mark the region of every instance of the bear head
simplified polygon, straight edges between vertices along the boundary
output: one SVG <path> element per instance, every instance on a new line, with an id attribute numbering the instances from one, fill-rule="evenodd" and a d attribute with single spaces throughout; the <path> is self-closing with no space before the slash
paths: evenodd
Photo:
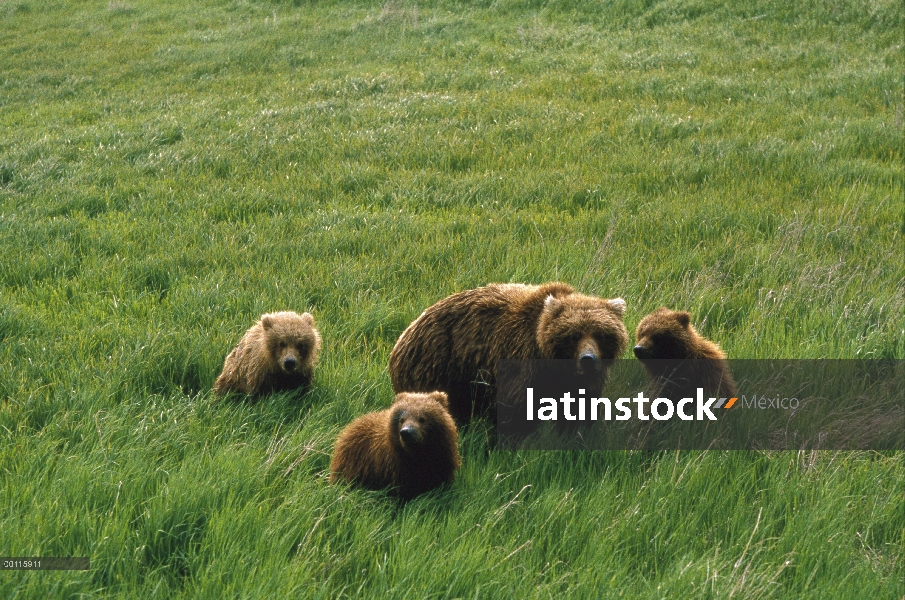
<path id="1" fill-rule="evenodd" d="M 301 315 L 290 311 L 264 314 L 261 319 L 261 325 L 265 335 L 266 344 L 271 358 L 271 363 L 283 372 L 289 375 L 293 375 L 313 365 L 317 358 L 320 349 L 321 339 L 316 329 L 312 315 L 306 312 Z"/>
<path id="2" fill-rule="evenodd" d="M 690 313 L 683 311 L 675 311 L 662 307 L 643 318 L 636 330 L 636 344 L 633 349 L 635 356 L 640 360 L 679 359 L 689 358 L 692 351 L 697 334 L 690 322 Z"/>
<path id="3" fill-rule="evenodd" d="M 457 439 L 457 432 L 453 421 L 448 411 L 448 397 L 445 392 L 436 391 L 428 393 L 415 393 L 403 392 L 396 395 L 394 402 L 390 409 L 390 435 L 393 446 L 409 454 L 416 454 L 425 448 L 448 445 L 451 437 L 454 446 Z"/>
<path id="4" fill-rule="evenodd" d="M 622 298 L 606 299 L 571 293 L 560 296 L 552 295 L 547 296 L 537 325 L 537 343 L 544 359 L 573 359 L 577 361 L 579 373 L 595 371 L 599 372 L 608 363 L 623 353 L 628 343 L 628 335 L 622 319 L 627 305 Z"/>

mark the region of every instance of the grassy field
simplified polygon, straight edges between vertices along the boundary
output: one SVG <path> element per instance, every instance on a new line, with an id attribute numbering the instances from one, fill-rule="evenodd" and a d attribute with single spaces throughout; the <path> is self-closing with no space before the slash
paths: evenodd
<path id="1" fill-rule="evenodd" d="M 905 358 L 905 169 L 903 165 L 904 10 L 899 0 L 704 0 L 287 2 L 138 0 L 45 2 L 0 0 L 0 554 L 11 556 L 91 556 L 90 572 L 0 572 L 0 597 L 127 597 L 647 598 L 904 598 L 905 588 L 905 452 L 506 452 L 495 449 L 482 422 L 461 431 L 462 468 L 454 485 L 401 506 L 385 495 L 328 485 L 327 471 L 334 438 L 349 420 L 392 400 L 386 364 L 397 335 L 428 305 L 453 292 L 495 281 L 566 281 L 585 293 L 626 298 L 628 330 L 658 305 L 690 310 L 699 329 L 737 358 Z M 313 311 L 324 339 L 323 359 L 310 395 L 279 394 L 257 403 L 215 401 L 210 389 L 226 354 L 262 312 L 286 309 Z"/>

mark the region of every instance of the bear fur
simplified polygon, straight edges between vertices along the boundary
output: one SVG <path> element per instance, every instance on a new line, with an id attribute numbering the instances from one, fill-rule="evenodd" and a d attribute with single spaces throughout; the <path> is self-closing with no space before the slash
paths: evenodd
<path id="1" fill-rule="evenodd" d="M 594 368 L 604 380 L 609 363 L 624 352 L 628 342 L 628 335 L 622 320 L 626 303 L 620 298 L 608 300 L 576 293 L 568 284 L 554 282 L 541 285 L 495 284 L 454 294 L 427 308 L 400 336 L 391 352 L 389 370 L 395 392 L 440 390 L 448 393 L 450 413 L 457 423 L 463 424 L 494 406 L 497 361 L 501 359 L 575 359 L 577 365 Z"/>
<path id="2" fill-rule="evenodd" d="M 294 389 L 301 387 L 306 390 L 310 385 L 321 347 L 321 339 L 312 315 L 306 312 L 300 315 L 291 311 L 266 313 L 244 335 L 238 344 L 225 359 L 223 370 L 213 386 L 216 394 L 221 396 L 232 390 L 254 396 L 266 392 Z"/>
<path id="3" fill-rule="evenodd" d="M 455 471 L 460 467 L 457 429 L 448 411 L 448 401 L 446 393 L 434 391 L 430 393 L 399 393 L 388 409 L 363 415 L 346 427 L 337 439 L 330 467 L 332 484 L 342 480 L 370 489 L 390 488 L 405 501 L 446 483 L 452 483 Z"/>
<path id="4" fill-rule="evenodd" d="M 664 397 L 676 400 L 687 397 L 694 397 L 698 387 L 704 388 L 705 394 L 728 398 L 737 396 L 735 384 L 728 367 L 725 354 L 717 344 L 701 336 L 690 322 L 691 314 L 685 311 L 675 311 L 662 307 L 642 319 L 636 330 L 636 344 L 633 350 L 636 357 L 641 360 L 651 380 L 651 398 Z"/>

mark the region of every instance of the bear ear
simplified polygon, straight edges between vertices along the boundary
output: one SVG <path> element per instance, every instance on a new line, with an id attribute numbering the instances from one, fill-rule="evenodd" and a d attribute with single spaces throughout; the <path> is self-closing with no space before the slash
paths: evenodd
<path id="1" fill-rule="evenodd" d="M 262 326 L 265 330 L 270 329 L 273 325 L 273 320 L 271 314 L 267 314 L 261 317 L 261 322 Z"/>
<path id="2" fill-rule="evenodd" d="M 682 327 L 688 327 L 690 323 L 690 313 L 686 311 L 682 311 L 675 313 L 676 319 Z"/>
<path id="3" fill-rule="evenodd" d="M 449 409 L 449 404 L 448 397 L 447 393 L 440 391 L 434 391 L 429 394 L 429 396 L 440 404 L 448 411 Z"/>
<path id="4" fill-rule="evenodd" d="M 313 317 L 310 313 L 306 312 L 305 312 L 301 315 L 301 319 L 307 324 L 310 325 L 314 325 L 314 321 Z"/>
<path id="5" fill-rule="evenodd" d="M 544 304 L 544 309 L 554 314 L 558 313 L 563 307 L 563 302 L 551 294 L 546 297 Z"/>
<path id="6" fill-rule="evenodd" d="M 621 298 L 610 299 L 607 303 L 610 309 L 620 317 L 624 316 L 626 308 L 626 304 L 625 300 Z"/>

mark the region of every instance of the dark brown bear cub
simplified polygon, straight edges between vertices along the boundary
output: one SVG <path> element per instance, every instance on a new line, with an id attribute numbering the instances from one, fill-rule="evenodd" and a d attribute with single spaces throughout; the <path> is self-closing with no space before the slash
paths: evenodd
<path id="1" fill-rule="evenodd" d="M 464 423 L 494 406 L 497 362 L 501 359 L 571 359 L 576 361 L 577 372 L 595 371 L 604 381 L 609 363 L 624 352 L 629 338 L 622 320 L 626 303 L 620 298 L 609 300 L 580 294 L 564 283 L 548 283 L 540 286 L 517 284 L 492 284 L 452 295 L 427 308 L 400 336 L 391 354 L 389 368 L 394 391 L 419 391 L 442 390 L 449 395 L 450 413 L 459 424 Z M 490 391 L 473 394 L 478 385 Z"/>
<path id="2" fill-rule="evenodd" d="M 266 392 L 309 387 L 321 346 L 321 339 L 311 315 L 307 312 L 302 315 L 289 311 L 264 314 L 259 321 L 247 331 L 237 346 L 226 358 L 223 370 L 213 386 L 217 396 L 233 391 L 254 395 Z"/>
<path id="3" fill-rule="evenodd" d="M 354 421 L 344 429 L 337 440 L 331 462 L 331 483 L 344 480 L 372 490 L 390 488 L 402 498 L 407 500 L 446 483 L 452 483 L 455 471 L 459 468 L 458 437 L 455 425 L 447 410 L 448 396 L 442 392 L 425 393 L 398 393 L 389 409 L 364 415 Z"/>
<path id="4" fill-rule="evenodd" d="M 674 400 L 694 396 L 698 387 L 703 387 L 705 394 L 716 394 L 720 397 L 731 398 L 737 395 L 735 384 L 728 368 L 725 355 L 717 344 L 701 336 L 690 323 L 690 313 L 683 311 L 674 311 L 663 307 L 646 316 L 637 327 L 634 354 L 644 364 L 652 383 L 651 397 L 665 397 Z"/>

